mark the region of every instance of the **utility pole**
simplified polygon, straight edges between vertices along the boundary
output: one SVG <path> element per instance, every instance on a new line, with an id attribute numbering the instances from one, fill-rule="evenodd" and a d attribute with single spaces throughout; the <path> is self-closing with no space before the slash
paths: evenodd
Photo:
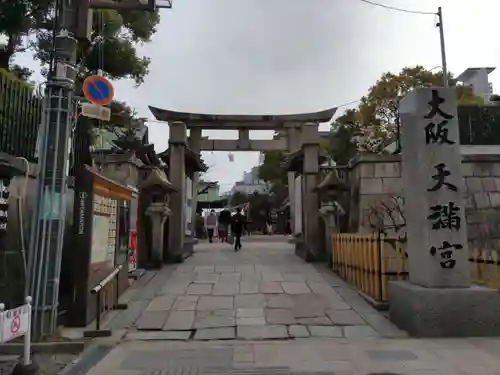
<path id="1" fill-rule="evenodd" d="M 443 20 L 442 7 L 438 7 L 438 11 L 437 14 L 438 18 L 438 22 L 436 25 L 439 29 L 440 38 L 441 58 L 441 62 L 443 74 L 443 84 L 444 88 L 449 86 L 448 77 L 447 63 L 446 56 L 445 42 L 444 31 Z"/>
<path id="2" fill-rule="evenodd" d="M 171 8 L 171 0 L 125 0 L 118 2 L 107 0 L 60 0 L 61 5 L 57 12 L 59 23 L 56 27 L 55 39 L 53 43 L 53 69 L 49 74 L 45 94 L 44 116 L 41 126 L 36 201 L 33 212 L 30 239 L 28 270 L 26 285 L 26 295 L 33 296 L 33 335 L 36 340 L 52 334 L 56 329 L 58 313 L 59 287 L 68 190 L 69 153 L 71 126 L 75 107 L 74 98 L 75 82 L 78 70 L 77 62 L 79 41 L 87 39 L 91 32 L 92 9 L 123 9 L 153 11 L 158 8 L 157 1 L 162 3 L 162 8 Z"/>

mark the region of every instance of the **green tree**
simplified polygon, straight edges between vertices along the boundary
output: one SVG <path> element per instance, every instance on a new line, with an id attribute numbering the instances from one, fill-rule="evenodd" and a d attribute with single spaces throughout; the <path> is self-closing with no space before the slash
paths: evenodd
<path id="1" fill-rule="evenodd" d="M 94 10 L 93 23 L 93 31 L 91 39 L 91 48 L 81 45 L 79 55 L 83 62 L 80 66 L 81 69 L 79 73 L 80 81 L 86 76 L 96 72 L 101 69 L 105 76 L 111 79 L 121 79 L 126 78 L 133 79 L 137 84 L 141 84 L 149 71 L 150 58 L 137 54 L 136 46 L 141 43 L 148 43 L 155 32 L 160 19 L 158 11 L 152 12 L 124 10 L 117 11 L 113 10 Z M 37 29 L 37 41 L 35 45 L 35 56 L 45 65 L 49 62 L 52 43 L 52 22 L 47 22 Z"/>
<path id="2" fill-rule="evenodd" d="M 356 109 L 348 111 L 333 123 L 332 128 L 333 148 L 331 152 L 337 163 L 344 164 L 360 150 L 372 152 L 381 152 L 388 142 L 395 139 L 396 125 L 396 120 L 398 113 L 398 105 L 403 96 L 415 88 L 442 86 L 442 72 L 433 72 L 421 66 L 403 68 L 399 73 L 395 74 L 390 72 L 383 74 L 379 80 L 369 89 L 367 95 L 362 97 L 359 105 Z M 474 95 L 471 88 L 457 85 L 456 90 L 458 103 L 462 105 L 483 104 L 483 99 Z M 450 73 L 450 81 L 454 78 Z"/>
<path id="3" fill-rule="evenodd" d="M 358 110 L 352 109 L 348 109 L 342 116 L 338 117 L 332 125 L 332 137 L 330 154 L 333 160 L 339 165 L 345 165 L 358 153 L 358 143 L 357 139 L 361 134 L 361 116 Z"/>
<path id="4" fill-rule="evenodd" d="M 4 36 L 7 39 L 5 47 L 0 49 L 0 68 L 7 70 L 11 67 L 12 58 L 16 53 L 25 51 L 27 47 L 23 40 L 47 20 L 47 16 L 52 9 L 53 0 L 10 0 L 8 1 L 0 1 L 0 36 Z"/>
<path id="5" fill-rule="evenodd" d="M 265 152 L 265 156 L 263 162 L 259 167 L 259 178 L 269 183 L 273 183 L 278 181 L 286 184 L 287 180 L 287 174 L 282 165 L 285 160 L 285 156 L 283 152 L 279 151 L 269 151 Z"/>
<path id="6" fill-rule="evenodd" d="M 237 191 L 235 192 L 234 192 L 230 199 L 230 205 L 232 206 L 236 206 L 247 203 L 249 200 L 249 199 L 248 195 L 243 192 Z"/>

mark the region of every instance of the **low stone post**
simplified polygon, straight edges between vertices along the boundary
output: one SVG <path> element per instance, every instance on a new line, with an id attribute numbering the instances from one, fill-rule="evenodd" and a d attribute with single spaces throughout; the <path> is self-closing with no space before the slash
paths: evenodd
<path id="1" fill-rule="evenodd" d="M 151 233 L 151 265 L 156 268 L 161 268 L 163 264 L 164 240 L 164 234 L 165 222 L 170 214 L 171 212 L 166 203 L 162 202 L 155 203 L 151 203 L 146 211 L 146 215 L 150 218 L 152 226 Z"/>
<path id="2" fill-rule="evenodd" d="M 470 270 L 466 231 L 465 208 L 461 179 L 461 160 L 455 88 L 421 88 L 408 93 L 400 102 L 404 206 L 407 228 L 407 244 L 409 281 L 389 283 L 390 319 L 412 335 L 425 337 L 438 336 L 487 336 L 500 334 L 500 295 L 493 289 L 470 285 Z"/>

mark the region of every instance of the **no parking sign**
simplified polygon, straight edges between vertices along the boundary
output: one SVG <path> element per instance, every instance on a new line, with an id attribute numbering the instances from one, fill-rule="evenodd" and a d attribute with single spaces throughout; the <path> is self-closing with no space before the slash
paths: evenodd
<path id="1" fill-rule="evenodd" d="M 29 311 L 29 307 L 27 304 L 14 309 L 7 310 L 3 313 L 2 332 L 0 342 L 6 342 L 10 341 L 15 338 L 22 336 L 28 332 L 30 315 Z"/>

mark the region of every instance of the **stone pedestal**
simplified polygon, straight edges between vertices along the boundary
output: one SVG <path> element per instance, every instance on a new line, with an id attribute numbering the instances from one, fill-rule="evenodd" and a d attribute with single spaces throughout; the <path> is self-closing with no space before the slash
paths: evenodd
<path id="1" fill-rule="evenodd" d="M 337 212 L 336 208 L 330 203 L 329 204 L 325 204 L 320 208 L 319 212 L 323 221 L 325 225 L 325 241 L 326 259 L 330 268 L 333 264 L 332 249 L 332 236 L 335 232 L 336 226 L 336 219 L 335 219 Z"/>
<path id="2" fill-rule="evenodd" d="M 392 283 L 389 287 L 390 319 L 401 328 L 416 336 L 474 336 L 495 335 L 500 332 L 500 295 L 488 289 L 470 286 L 470 270 L 465 217 L 465 206 L 462 189 L 461 160 L 455 92 L 455 88 L 426 88 L 412 91 L 405 96 L 400 103 L 404 205 L 406 220 L 409 281 Z"/>
<path id="3" fill-rule="evenodd" d="M 147 209 L 146 214 L 150 219 L 152 227 L 151 232 L 151 265 L 156 268 L 161 268 L 163 264 L 164 253 L 164 224 L 171 212 L 166 203 L 151 203 Z"/>
<path id="4" fill-rule="evenodd" d="M 173 262 L 182 262 L 184 258 L 185 230 L 186 222 L 185 212 L 186 192 L 185 155 L 185 150 L 187 139 L 187 131 L 186 124 L 182 122 L 174 122 L 170 124 L 169 150 L 170 148 L 169 173 L 169 179 L 173 186 L 178 190 L 171 195 L 171 217 L 169 221 L 169 248 L 171 256 Z"/>

